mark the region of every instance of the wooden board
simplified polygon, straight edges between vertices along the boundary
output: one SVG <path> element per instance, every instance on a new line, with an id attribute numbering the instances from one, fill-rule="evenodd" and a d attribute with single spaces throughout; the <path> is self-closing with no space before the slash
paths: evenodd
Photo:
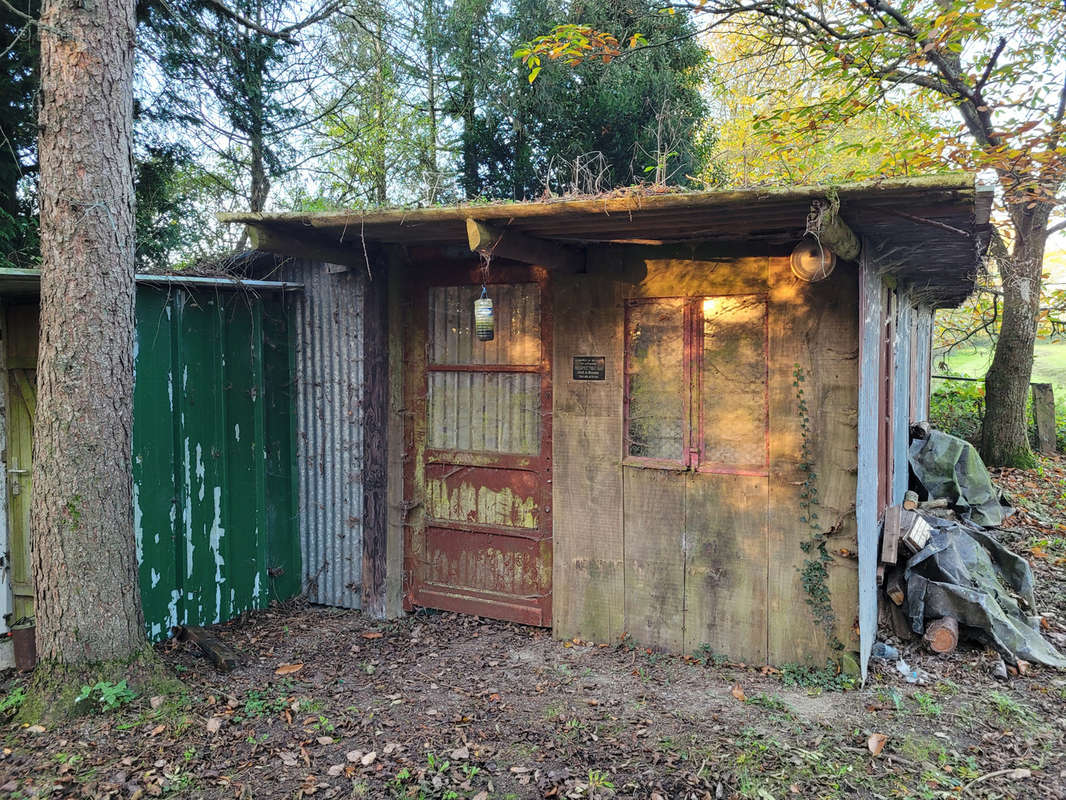
<path id="1" fill-rule="evenodd" d="M 881 342 L 883 328 L 882 279 L 868 259 L 863 257 L 860 266 L 857 318 L 860 341 L 858 379 L 858 422 L 859 438 L 857 443 L 858 471 L 865 479 L 857 484 L 855 495 L 857 547 L 860 560 L 858 594 L 860 632 L 860 665 L 865 678 L 868 660 L 876 634 L 877 606 L 876 568 L 877 564 L 877 522 L 880 510 L 879 475 L 883 461 L 881 432 L 884 428 L 880 402 L 882 397 Z"/>
<path id="2" fill-rule="evenodd" d="M 622 432 L 622 363 L 621 300 L 619 283 L 600 275 L 557 276 L 555 355 L 556 371 L 553 418 L 555 464 L 553 485 L 554 529 L 553 630 L 556 636 L 604 642 L 616 640 L 623 633 L 624 583 L 623 551 Z M 604 356 L 604 381 L 575 380 L 570 366 L 574 356 Z"/>
<path id="3" fill-rule="evenodd" d="M 658 469 L 626 467 L 624 472 L 625 588 L 625 630 L 639 643 L 680 653 L 684 647 L 684 596 L 685 562 L 683 546 L 686 522 L 686 477 L 684 473 Z"/>
<path id="4" fill-rule="evenodd" d="M 891 504 L 901 503 L 909 482 L 908 448 L 909 440 L 909 428 L 912 417 L 910 406 L 912 369 L 910 360 L 914 310 L 910 294 L 902 289 L 898 291 L 897 320 L 895 331 L 894 357 L 892 361 L 894 402 L 891 412 L 892 439 Z"/>
<path id="5" fill-rule="evenodd" d="M 902 510 L 901 506 L 890 506 L 885 513 L 882 528 L 880 562 L 887 564 L 896 564 L 898 560 L 899 545 L 901 532 Z"/>
<path id="6" fill-rule="evenodd" d="M 688 475 L 685 535 L 685 613 L 684 650 L 691 653 L 705 643 L 717 654 L 748 663 L 762 664 L 767 662 L 767 609 L 768 481 L 767 477 L 698 473 Z"/>
<path id="7" fill-rule="evenodd" d="M 12 602 L 10 624 L 33 615 L 34 597 L 30 539 L 30 504 L 32 492 L 32 461 L 33 427 L 36 405 L 36 380 L 38 313 L 36 306 L 19 305 L 6 308 L 5 331 L 7 338 L 5 353 L 7 372 L 7 414 L 5 460 L 7 492 L 7 545 Z"/>
<path id="8" fill-rule="evenodd" d="M 624 248 L 620 260 L 626 280 L 624 285 L 627 297 L 670 297 L 764 293 L 769 285 L 769 262 L 766 257 L 749 251 L 732 253 L 711 245 L 705 245 L 694 248 L 676 247 L 638 247 Z"/>
<path id="9" fill-rule="evenodd" d="M 801 486 L 806 474 L 801 469 L 802 432 L 793 372 L 798 363 L 807 377 L 803 385 L 809 413 L 811 456 L 820 503 L 816 508 L 818 531 L 832 531 L 828 545 L 833 554 L 828 583 L 837 622 L 836 635 L 849 650 L 857 649 L 853 631 L 857 615 L 857 578 L 855 561 L 839 552 L 855 553 L 855 509 L 857 426 L 857 277 L 853 268 L 841 264 L 826 281 L 808 285 L 793 276 L 786 258 L 771 258 L 770 323 L 770 457 L 768 573 L 768 656 L 770 663 L 799 662 L 822 663 L 830 652 L 825 634 L 813 618 L 800 577 L 806 555 L 799 546 L 814 532 L 802 519 Z"/>

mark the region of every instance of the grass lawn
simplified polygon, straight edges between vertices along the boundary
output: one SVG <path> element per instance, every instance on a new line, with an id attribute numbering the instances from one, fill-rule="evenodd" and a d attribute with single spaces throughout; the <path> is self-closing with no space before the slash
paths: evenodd
<path id="1" fill-rule="evenodd" d="M 1037 342 L 1036 348 L 1032 381 L 1037 382 L 1053 383 L 1056 398 L 1066 398 L 1066 342 Z M 983 346 L 972 349 L 965 348 L 952 354 L 947 360 L 949 373 L 972 377 L 983 377 L 991 361 L 992 351 L 990 346 Z M 934 374 L 946 374 L 940 364 L 940 356 L 934 353 Z"/>

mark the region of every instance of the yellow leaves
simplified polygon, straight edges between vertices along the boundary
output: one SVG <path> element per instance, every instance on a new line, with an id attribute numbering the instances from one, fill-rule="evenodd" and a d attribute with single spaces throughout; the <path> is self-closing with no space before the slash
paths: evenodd
<path id="1" fill-rule="evenodd" d="M 584 26 L 573 24 L 563 24 L 555 27 L 549 34 L 538 37 L 514 51 L 514 57 L 519 58 L 530 70 L 527 80 L 532 84 L 542 69 L 540 57 L 545 56 L 550 60 L 563 59 L 565 64 L 572 67 L 592 58 L 606 63 L 621 54 L 621 46 L 616 37 L 609 33 Z M 629 38 L 629 47 L 634 48 L 647 43 L 642 34 L 637 33 Z"/>

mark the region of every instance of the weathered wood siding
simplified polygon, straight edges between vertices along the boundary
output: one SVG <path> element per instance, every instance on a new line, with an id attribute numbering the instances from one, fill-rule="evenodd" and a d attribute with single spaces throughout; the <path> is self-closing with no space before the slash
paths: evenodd
<path id="1" fill-rule="evenodd" d="M 690 652 L 706 642 L 715 652 L 753 663 L 823 660 L 828 653 L 826 639 L 807 609 L 799 572 L 805 557 L 800 545 L 812 532 L 801 520 L 801 426 L 793 377 L 795 364 L 804 367 L 823 530 L 833 530 L 830 581 L 840 638 L 853 649 L 857 606 L 855 522 L 858 355 L 858 290 L 856 269 L 843 266 L 825 283 L 808 285 L 793 278 L 786 257 L 702 247 L 698 249 L 616 247 L 591 250 L 588 274 L 556 277 L 554 417 L 554 631 L 557 636 L 609 641 L 627 633 L 643 644 Z M 714 448 L 716 430 L 731 423 L 717 400 L 704 407 L 702 441 L 710 458 L 697 469 L 651 467 L 627 456 L 625 408 L 626 304 L 651 298 L 711 298 L 720 296 L 756 298 L 765 310 L 765 333 L 760 337 L 751 324 L 736 345 L 746 356 L 746 384 L 755 379 L 751 354 L 757 342 L 765 347 L 765 400 L 748 391 L 735 413 L 753 447 Z M 716 348 L 714 370 L 703 369 L 701 393 L 730 390 L 729 348 Z M 572 358 L 583 355 L 606 357 L 604 381 L 573 380 Z M 714 327 L 693 333 L 704 342 L 716 343 Z"/>

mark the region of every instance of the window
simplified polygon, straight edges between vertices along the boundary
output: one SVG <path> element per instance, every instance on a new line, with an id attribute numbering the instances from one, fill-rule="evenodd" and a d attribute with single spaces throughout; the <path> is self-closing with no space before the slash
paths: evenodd
<path id="1" fill-rule="evenodd" d="M 473 303 L 482 291 L 480 285 L 435 287 L 429 289 L 427 367 L 427 446 L 435 450 L 535 455 L 541 448 L 540 412 L 542 387 L 540 290 L 536 284 L 496 284 L 491 288 L 496 307 L 496 337 L 490 342 L 479 342 L 474 335 Z"/>
<path id="2" fill-rule="evenodd" d="M 761 294 L 687 298 L 660 298 L 630 301 L 626 313 L 626 461 L 647 466 L 715 472 L 766 474 L 767 468 L 767 301 Z"/>

